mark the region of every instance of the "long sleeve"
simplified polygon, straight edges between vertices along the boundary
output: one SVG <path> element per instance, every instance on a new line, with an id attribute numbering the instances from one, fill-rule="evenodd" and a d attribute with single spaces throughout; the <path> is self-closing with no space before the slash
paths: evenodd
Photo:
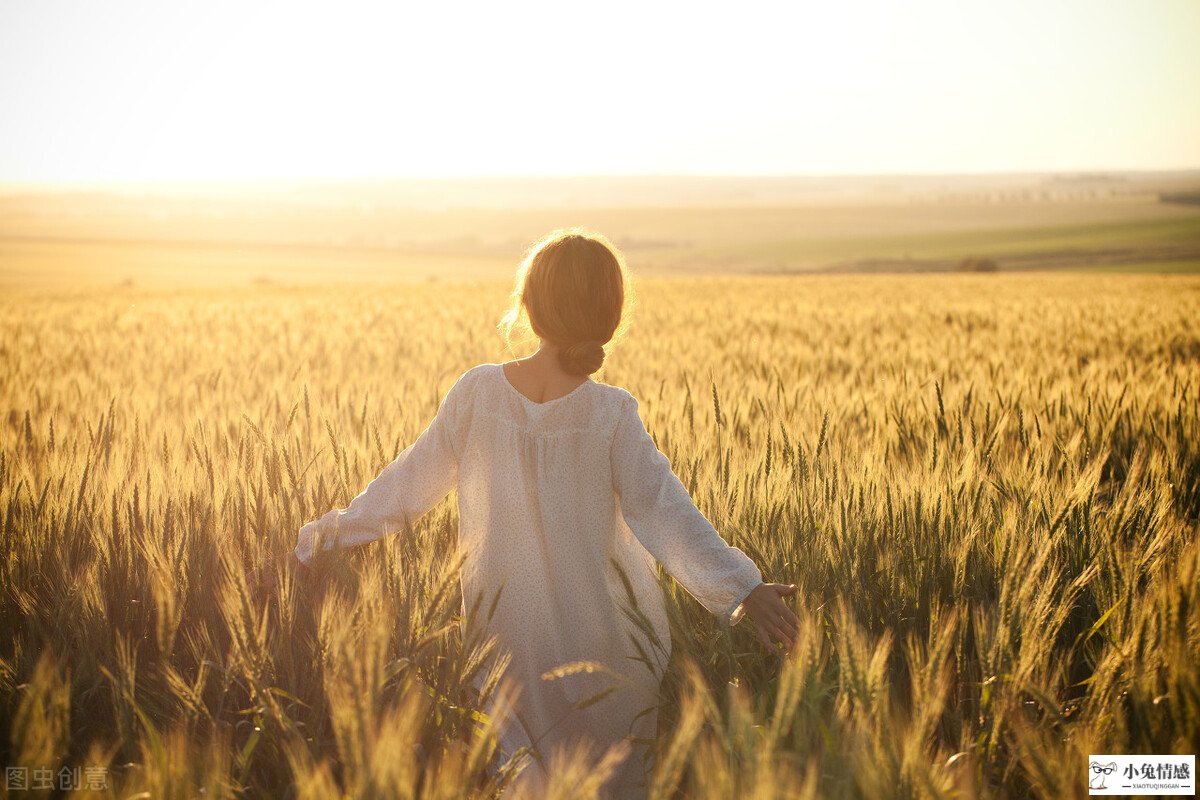
<path id="1" fill-rule="evenodd" d="M 453 433 L 458 423 L 464 374 L 444 397 L 431 424 L 404 450 L 344 509 L 334 509 L 300 528 L 295 554 L 302 563 L 309 564 L 317 549 L 331 550 L 354 547 L 391 535 L 417 519 L 447 496 L 456 483 L 458 462 Z"/>
<path id="2" fill-rule="evenodd" d="M 657 447 L 638 415 L 636 398 L 629 394 L 621 411 L 615 432 L 611 455 L 613 479 L 623 517 L 638 540 L 679 583 L 707 609 L 728 625 L 736 625 L 745 613 L 742 603 L 748 594 L 763 581 L 761 572 L 752 560 L 739 549 L 726 543 L 694 503 L 683 484 L 674 473 L 668 459 Z"/>

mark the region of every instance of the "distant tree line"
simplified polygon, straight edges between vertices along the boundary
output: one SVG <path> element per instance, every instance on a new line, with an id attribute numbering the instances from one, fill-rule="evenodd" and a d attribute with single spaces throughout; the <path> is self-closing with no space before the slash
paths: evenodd
<path id="1" fill-rule="evenodd" d="M 1200 205 L 1200 191 L 1185 191 L 1181 192 L 1160 193 L 1159 198 L 1161 202 L 1166 202 L 1187 204 L 1194 205 Z"/>
<path id="2" fill-rule="evenodd" d="M 966 272 L 994 272 L 998 270 L 998 265 L 995 260 L 982 256 L 966 256 L 957 264 L 957 271 Z"/>

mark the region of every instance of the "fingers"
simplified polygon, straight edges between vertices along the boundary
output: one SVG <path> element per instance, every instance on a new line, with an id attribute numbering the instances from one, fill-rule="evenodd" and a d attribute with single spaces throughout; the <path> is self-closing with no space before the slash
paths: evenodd
<path id="1" fill-rule="evenodd" d="M 760 641 L 768 651 L 773 651 L 773 646 L 770 639 L 762 626 L 756 622 L 755 627 L 756 632 Z"/>
<path id="2" fill-rule="evenodd" d="M 795 646 L 795 638 L 787 629 L 777 623 L 769 621 L 765 623 L 756 623 L 756 629 L 760 639 L 769 652 L 776 653 L 775 642 L 783 643 L 789 651 Z"/>
<path id="3" fill-rule="evenodd" d="M 774 634 L 777 640 L 785 644 L 790 649 L 794 647 L 796 642 L 796 635 L 794 631 L 787 626 L 776 622 L 774 625 Z"/>
<path id="4" fill-rule="evenodd" d="M 246 584 L 253 597 L 262 597 L 271 595 L 278 586 L 278 577 L 269 564 L 263 564 L 244 572 Z"/>
<path id="5" fill-rule="evenodd" d="M 781 598 L 794 595 L 798 590 L 797 584 L 766 584 L 772 591 L 759 593 L 752 599 L 748 612 L 755 622 L 758 638 L 770 652 L 775 653 L 775 642 L 782 643 L 789 653 L 796 647 L 799 637 L 800 622 L 798 617 Z"/>
<path id="6" fill-rule="evenodd" d="M 781 602 L 777 610 L 780 620 L 787 626 L 794 630 L 798 630 L 799 626 L 799 619 L 795 613 L 785 604 Z"/>
<path id="7" fill-rule="evenodd" d="M 300 560 L 293 550 L 288 554 L 286 562 L 295 574 L 302 576 L 308 574 L 311 568 L 310 565 L 306 564 Z"/>
<path id="8" fill-rule="evenodd" d="M 795 584 L 771 584 L 776 593 L 768 596 L 768 603 L 771 613 L 771 619 L 788 634 L 787 639 L 793 643 L 799 631 L 799 618 L 781 598 L 795 594 L 797 588 Z"/>

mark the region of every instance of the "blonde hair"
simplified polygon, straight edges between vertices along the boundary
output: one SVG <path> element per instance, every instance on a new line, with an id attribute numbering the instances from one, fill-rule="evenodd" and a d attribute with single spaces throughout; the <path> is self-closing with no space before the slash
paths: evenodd
<path id="1" fill-rule="evenodd" d="M 633 289 L 623 255 L 605 236 L 582 228 L 556 229 L 529 247 L 517 271 L 509 306 L 498 325 L 508 347 L 512 351 L 514 330 L 527 330 L 557 347 L 560 364 L 568 374 L 588 375 L 600 369 L 605 359 L 604 345 L 621 337 L 628 327 L 627 311 L 633 304 Z"/>

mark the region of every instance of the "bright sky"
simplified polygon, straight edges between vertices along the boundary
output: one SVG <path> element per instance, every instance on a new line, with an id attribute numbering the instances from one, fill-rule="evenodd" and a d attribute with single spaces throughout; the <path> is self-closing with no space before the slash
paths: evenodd
<path id="1" fill-rule="evenodd" d="M 954 0 L 766 3 L 528 2 L 236 3 L 107 0 L 0 0 L 0 181 L 174 180 L 467 175 L 916 173 L 1200 167 L 1200 0 Z"/>

